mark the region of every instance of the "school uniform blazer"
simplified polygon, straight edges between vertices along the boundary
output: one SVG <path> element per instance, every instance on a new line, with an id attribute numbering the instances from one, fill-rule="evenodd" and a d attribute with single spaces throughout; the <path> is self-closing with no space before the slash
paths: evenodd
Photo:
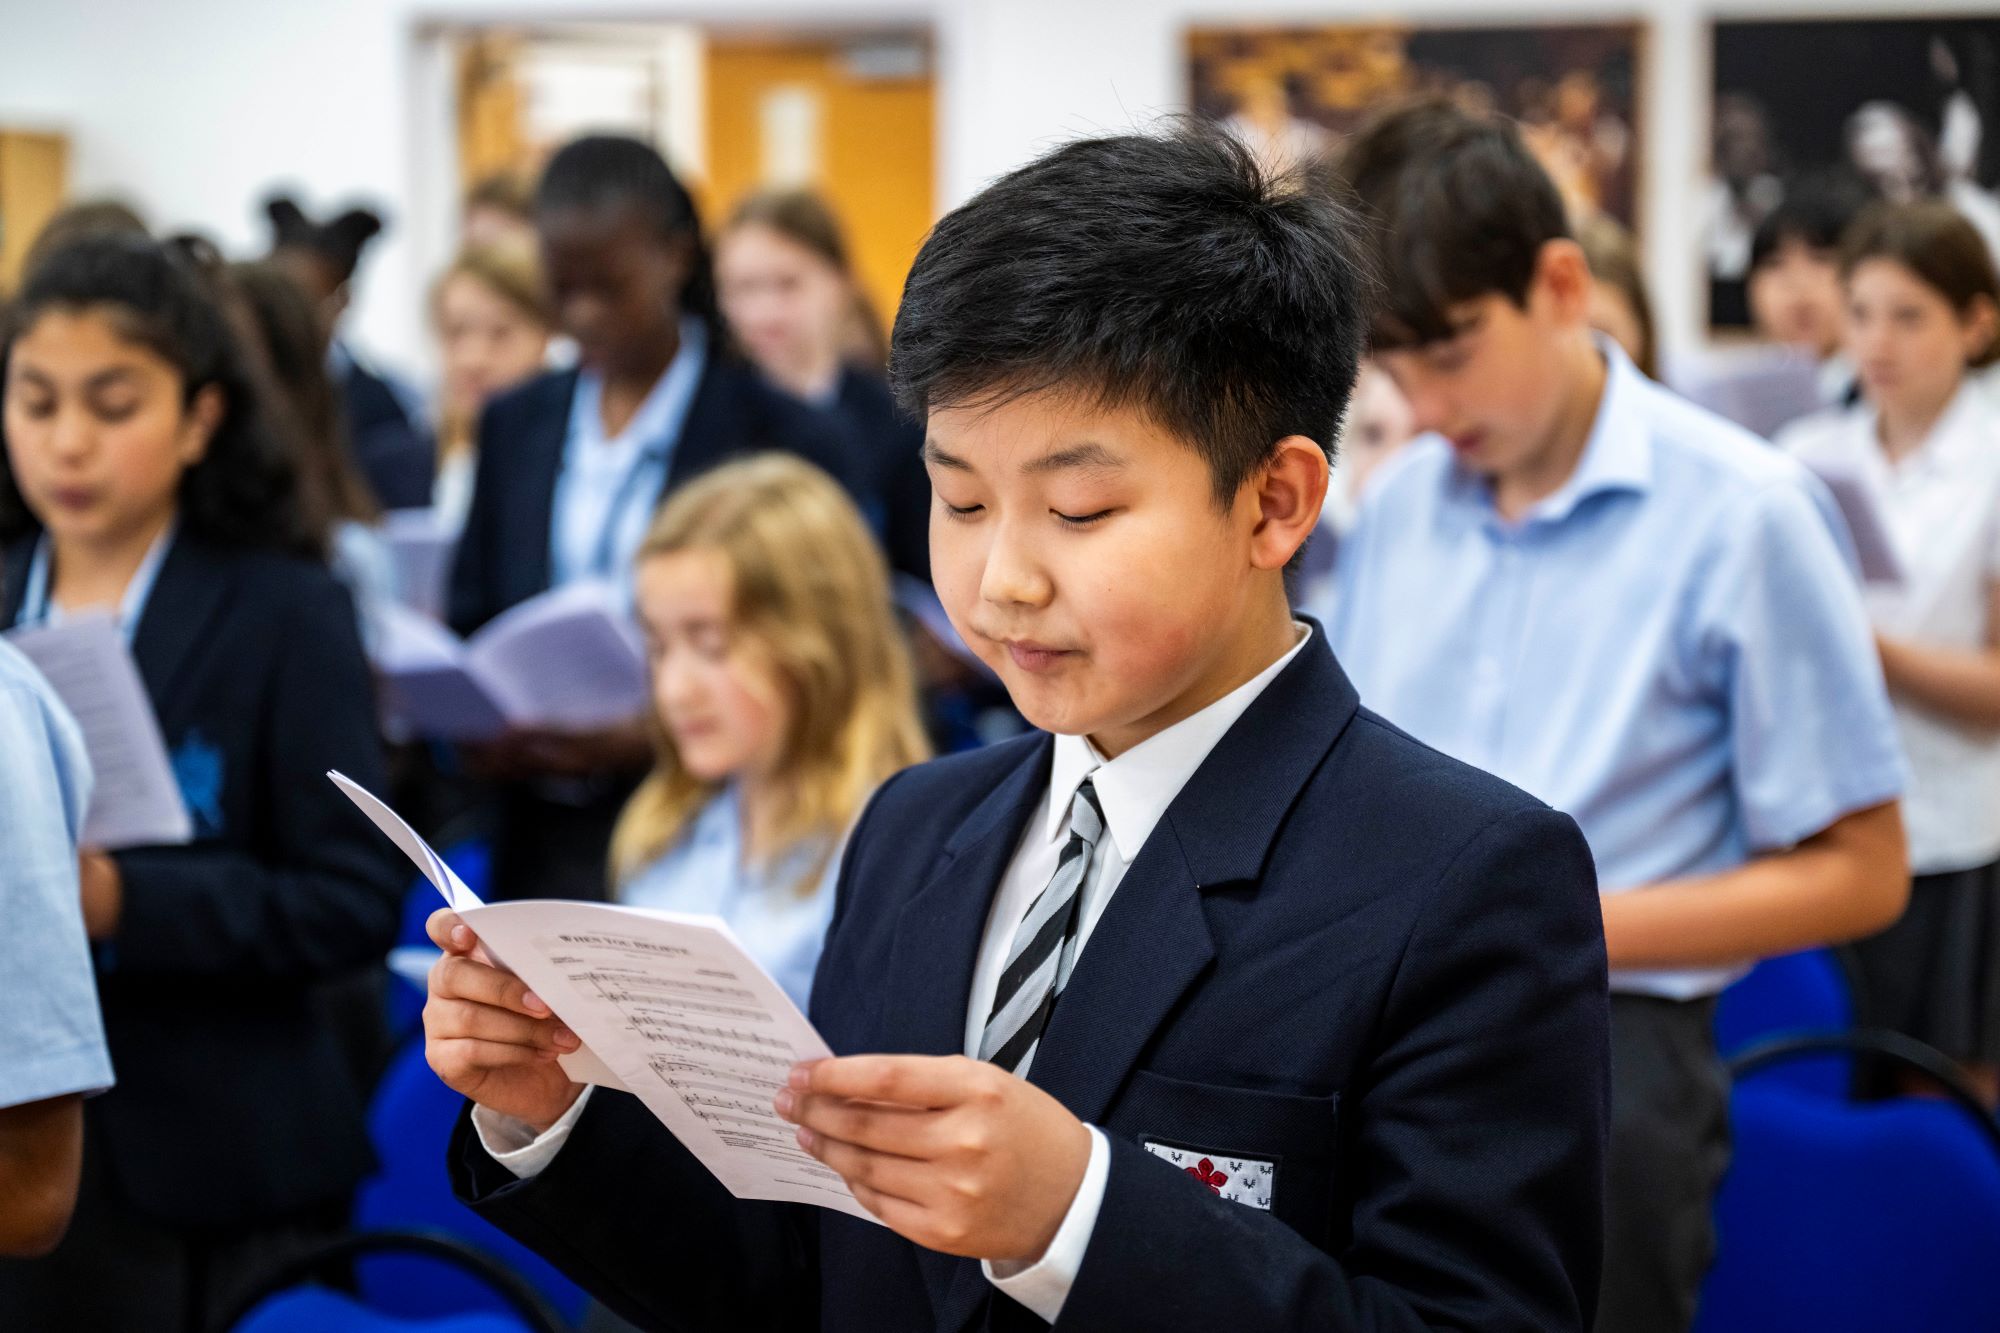
<path id="1" fill-rule="evenodd" d="M 419 508 L 430 504 L 436 468 L 436 446 L 428 427 L 413 419 L 391 383 L 350 359 L 341 379 L 344 419 L 354 461 L 383 509 Z"/>
<path id="2" fill-rule="evenodd" d="M 879 530 L 884 552 L 892 569 L 927 583 L 931 582 L 928 538 L 932 491 L 922 456 L 924 428 L 902 413 L 883 377 L 850 367 L 841 372 L 834 408 L 850 423 L 859 454 L 855 464 L 867 474 L 866 489 L 880 509 L 870 517 Z"/>
<path id="3" fill-rule="evenodd" d="M 1031 1079 L 1110 1138 L 1110 1168 L 1100 1214 L 1057 1327 L 1081 1330 L 1587 1330 L 1597 1297 L 1608 1084 L 1606 965 L 1592 860 L 1574 823 L 1513 788 L 1427 748 L 1365 710 L 1318 634 L 1239 719 L 1180 793 L 1129 868 L 1081 956 L 1031 1067 Z M 805 1206 L 736 1201 L 632 1097 L 598 1091 L 548 1169 L 520 1182 L 486 1155 L 464 1116 L 448 1151 L 459 1196 L 646 1328 L 887 1330 L 1039 1327 L 1038 1319 L 989 1284 L 976 1262 L 930 1253 L 868 1222 Z M 916 767 L 885 784 L 852 835 L 810 1013 L 835 1052 L 960 1053 L 973 966 L 992 895 L 1046 789 L 1053 743 L 1039 734 Z M 1223 1197 L 1145 1146 L 1274 1164 L 1268 1212 Z"/>
<path id="4" fill-rule="evenodd" d="M 459 634 L 469 634 L 510 607 L 551 587 L 551 522 L 579 372 L 573 369 L 546 373 L 494 400 L 481 415 L 475 488 L 453 567 L 448 621 Z M 846 427 L 830 414 L 816 412 L 766 387 L 756 371 L 712 347 L 673 452 L 659 499 L 683 481 L 734 456 L 771 448 L 796 453 L 823 467 L 852 490 L 857 483 Z"/>
<path id="5" fill-rule="evenodd" d="M 369 679 L 350 598 L 329 572 L 305 560 L 208 544 L 182 532 L 166 554 L 131 647 L 196 827 L 192 844 L 115 853 L 126 891 L 116 938 L 98 949 L 100 994 L 118 1086 L 85 1106 L 116 1187 L 140 1210 L 172 1224 L 229 1226 L 275 1218 L 339 1200 L 372 1165 L 363 1122 L 363 1094 L 325 1010 L 324 984 L 380 962 L 395 940 L 405 870 L 389 845 L 323 776 L 333 767 L 380 791 L 385 781 Z M 21 609 L 30 545 L 8 553 L 0 624 L 12 624 Z"/>

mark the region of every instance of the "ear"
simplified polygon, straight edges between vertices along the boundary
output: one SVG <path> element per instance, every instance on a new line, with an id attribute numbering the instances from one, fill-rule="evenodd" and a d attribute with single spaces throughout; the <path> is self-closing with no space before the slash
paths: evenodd
<path id="1" fill-rule="evenodd" d="M 179 458 L 184 467 L 192 467 L 205 457 L 210 444 L 225 415 L 226 399 L 220 385 L 209 384 L 197 391 L 186 412 L 178 445 Z"/>
<path id="2" fill-rule="evenodd" d="M 1567 238 L 1557 238 L 1544 243 L 1537 257 L 1531 288 L 1530 305 L 1538 299 L 1546 302 L 1549 310 L 1560 323 L 1587 326 L 1593 287 L 1593 276 L 1582 248 L 1574 241 Z"/>
<path id="3" fill-rule="evenodd" d="M 1996 337 L 2000 337 L 2000 313 L 1991 299 L 1979 295 L 1968 304 L 1960 319 L 1964 356 L 1968 364 L 1976 363 L 1991 351 Z"/>
<path id="4" fill-rule="evenodd" d="M 1251 536 L 1251 562 L 1256 569 L 1282 570 L 1311 534 L 1317 524 L 1329 484 L 1328 456 L 1318 443 L 1305 436 L 1295 435 L 1278 440 L 1272 455 L 1250 484 L 1258 510 Z"/>

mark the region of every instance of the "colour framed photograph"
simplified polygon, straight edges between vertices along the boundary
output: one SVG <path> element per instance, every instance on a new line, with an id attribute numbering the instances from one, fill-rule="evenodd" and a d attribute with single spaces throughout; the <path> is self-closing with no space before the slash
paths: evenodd
<path id="1" fill-rule="evenodd" d="M 1196 112 L 1228 126 L 1270 162 L 1281 166 L 1331 148 L 1377 109 L 1414 95 L 1437 94 L 1515 117 L 1578 217 L 1605 214 L 1631 229 L 1637 223 L 1643 140 L 1641 111 L 1645 32 L 1641 23 L 1623 22 L 1502 25 L 1355 24 L 1285 27 L 1194 26 L 1187 33 L 1190 102 Z"/>

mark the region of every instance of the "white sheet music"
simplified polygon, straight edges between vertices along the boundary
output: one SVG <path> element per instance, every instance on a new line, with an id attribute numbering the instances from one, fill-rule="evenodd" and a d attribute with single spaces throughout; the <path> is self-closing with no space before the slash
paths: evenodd
<path id="1" fill-rule="evenodd" d="M 1861 576 L 1865 582 L 1894 584 L 1903 582 L 1904 573 L 1884 516 L 1866 482 L 1858 475 L 1831 464 L 1809 461 L 1807 465 L 1827 487 L 1840 511 L 1853 542 Z"/>
<path id="2" fill-rule="evenodd" d="M 110 851 L 140 846 L 185 844 L 192 838 L 192 822 L 169 761 L 153 709 L 123 636 L 109 615 L 91 614 L 68 619 L 58 625 L 14 631 L 7 638 L 38 667 L 78 722 L 94 772 L 94 786 L 80 841 L 87 848 Z"/>
<path id="3" fill-rule="evenodd" d="M 771 1103 L 795 1062 L 832 1055 L 827 1045 L 779 985 L 749 954 L 720 918 L 570 901 L 529 901 L 484 905 L 437 854 L 387 806 L 341 774 L 328 775 L 410 858 L 473 930 L 492 959 L 525 981 L 584 1043 L 584 1050 L 561 1061 L 572 1078 L 632 1092 L 738 1197 L 816 1204 L 874 1221 L 838 1175 L 796 1146 L 793 1127 L 775 1114 Z"/>

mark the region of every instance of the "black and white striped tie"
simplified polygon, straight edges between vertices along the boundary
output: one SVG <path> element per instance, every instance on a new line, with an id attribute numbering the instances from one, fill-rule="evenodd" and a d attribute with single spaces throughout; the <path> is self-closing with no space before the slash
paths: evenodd
<path id="1" fill-rule="evenodd" d="M 1070 835 L 1050 882 L 1030 906 L 1015 933 L 980 1043 L 979 1057 L 1024 1077 L 1054 1006 L 1073 967 L 1083 887 L 1105 824 L 1092 781 L 1085 779 L 1073 799 L 1069 820 Z"/>

